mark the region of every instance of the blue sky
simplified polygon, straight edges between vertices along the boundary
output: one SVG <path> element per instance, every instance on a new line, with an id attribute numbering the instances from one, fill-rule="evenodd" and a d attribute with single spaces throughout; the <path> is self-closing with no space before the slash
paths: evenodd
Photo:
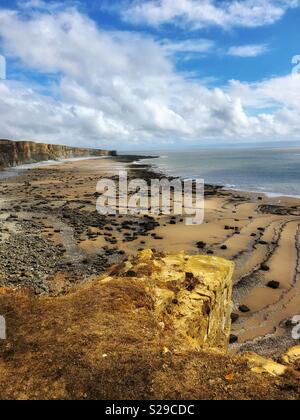
<path id="1" fill-rule="evenodd" d="M 190 32 L 184 28 L 180 28 L 169 23 L 158 27 L 147 26 L 143 23 L 133 26 L 122 21 L 119 16 L 112 12 L 106 12 L 104 8 L 99 7 L 99 1 L 90 1 L 85 3 L 86 10 L 100 25 L 109 29 L 128 30 L 136 30 L 150 35 L 158 39 L 166 38 L 175 41 L 189 40 L 208 39 L 214 41 L 216 47 L 209 54 L 195 55 L 193 59 L 185 61 L 187 54 L 178 54 L 177 67 L 179 71 L 188 72 L 196 72 L 200 78 L 216 78 L 215 83 L 221 85 L 230 79 L 236 79 L 244 81 L 256 81 L 275 75 L 285 75 L 291 72 L 291 58 L 300 52 L 300 36 L 299 32 L 300 18 L 300 7 L 287 10 L 283 17 L 273 24 L 249 28 L 240 27 L 236 28 L 230 28 L 208 27 Z M 263 54 L 247 59 L 243 57 L 233 57 L 225 53 L 233 46 L 240 45 L 262 45 L 267 45 L 267 51 Z"/>
<path id="2" fill-rule="evenodd" d="M 245 143 L 287 142 L 300 140 L 300 75 L 293 71 L 292 58 L 300 54 L 299 30 L 300 14 L 300 0 L 171 0 L 57 1 L 29 0 L 24 2 L 0 0 L 0 53 L 7 59 L 7 80 L 0 80 L 0 106 L 1 120 L 0 137 L 19 139 L 32 139 L 50 142 L 127 149 L 192 147 L 204 144 Z"/>

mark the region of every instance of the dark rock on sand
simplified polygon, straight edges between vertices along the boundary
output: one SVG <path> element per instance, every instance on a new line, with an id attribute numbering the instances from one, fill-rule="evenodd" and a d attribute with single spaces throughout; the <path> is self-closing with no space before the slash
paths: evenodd
<path id="1" fill-rule="evenodd" d="M 234 344 L 238 342 L 238 337 L 235 335 L 230 335 L 230 339 L 229 342 L 230 344 Z"/>
<path id="2" fill-rule="evenodd" d="M 207 244 L 205 242 L 201 241 L 198 241 L 200 242 L 196 242 L 198 243 L 196 244 L 199 249 L 204 249 L 205 248 Z"/>
<path id="3" fill-rule="evenodd" d="M 267 287 L 271 288 L 272 289 L 277 290 L 280 286 L 280 282 L 276 281 L 270 281 L 269 283 L 268 281 Z"/>
<path id="4" fill-rule="evenodd" d="M 240 307 L 239 305 L 239 311 L 243 313 L 247 313 L 250 312 L 250 308 L 245 305 L 241 305 Z"/>
<path id="5" fill-rule="evenodd" d="M 261 263 L 260 269 L 263 271 L 267 272 L 271 269 L 270 268 L 267 264 L 263 263 L 262 265 Z"/>

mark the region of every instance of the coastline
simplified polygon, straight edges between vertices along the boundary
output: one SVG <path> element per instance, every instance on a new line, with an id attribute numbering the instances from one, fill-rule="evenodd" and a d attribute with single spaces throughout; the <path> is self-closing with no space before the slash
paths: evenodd
<path id="1" fill-rule="evenodd" d="M 123 261 L 129 255 L 134 255 L 141 249 L 155 249 L 157 253 L 171 254 L 183 251 L 190 255 L 207 255 L 228 259 L 235 263 L 233 300 L 234 300 L 232 335 L 237 341 L 233 340 L 229 350 L 231 355 L 252 351 L 271 358 L 278 357 L 299 341 L 292 339 L 292 317 L 298 314 L 300 306 L 300 245 L 298 235 L 300 227 L 300 200 L 288 198 L 280 201 L 251 193 L 242 193 L 207 185 L 205 201 L 205 223 L 198 226 L 186 226 L 181 217 L 167 216 L 151 216 L 147 217 L 119 216 L 103 217 L 96 213 L 96 185 L 101 177 L 115 177 L 120 169 L 129 168 L 129 178 L 143 178 L 164 177 L 163 173 L 156 173 L 151 165 L 134 163 L 138 158 L 126 156 L 119 161 L 118 157 L 76 161 L 30 169 L 16 177 L 0 181 L 1 200 L 0 231 L 0 308 L 3 313 L 8 313 L 8 322 L 13 325 L 17 322 L 13 311 L 9 309 L 20 301 L 27 295 L 36 303 L 76 295 L 76 291 L 89 286 L 107 269 Z M 270 281 L 278 281 L 279 287 L 275 289 L 268 286 Z M 19 321 L 22 327 L 22 317 Z"/>
<path id="2" fill-rule="evenodd" d="M 299 183 L 296 181 L 300 179 L 298 160 L 299 154 L 295 154 L 292 149 L 286 149 L 283 156 L 276 148 L 276 153 L 270 148 L 270 155 L 267 153 L 268 149 L 261 155 L 258 149 L 250 149 L 246 151 L 239 149 L 233 152 L 227 151 L 214 153 L 214 151 L 209 149 L 203 149 L 203 154 L 196 150 L 194 154 L 189 151 L 182 154 L 170 151 L 170 154 L 166 154 L 166 151 L 161 151 L 159 160 L 150 162 L 161 171 L 170 176 L 179 176 L 185 179 L 204 179 L 206 183 L 214 185 L 222 185 L 225 189 L 242 192 L 251 192 L 262 195 L 263 194 L 271 198 L 285 197 L 296 198 L 300 197 Z"/>
<path id="3" fill-rule="evenodd" d="M 134 164 L 138 168 L 144 167 L 151 169 L 151 172 L 161 177 L 163 176 L 168 178 L 191 179 L 183 176 L 175 176 L 155 166 L 155 164 L 147 162 L 150 160 L 157 159 L 162 156 L 152 156 L 124 154 L 125 155 L 118 155 L 114 157 L 109 156 L 97 157 L 93 156 L 87 157 L 72 158 L 44 161 L 20 165 L 5 169 L 0 170 L 0 180 L 4 180 L 13 177 L 17 176 L 28 170 L 41 167 L 45 167 L 55 165 L 62 165 L 65 163 L 89 160 L 107 159 L 111 159 L 118 162 L 132 165 L 134 170 Z M 238 193 L 248 195 L 248 194 L 260 197 L 262 196 L 268 199 L 273 199 L 277 200 L 284 199 L 300 199 L 300 195 L 290 195 L 273 192 L 269 192 L 262 190 L 250 190 L 239 188 L 235 186 L 223 185 L 215 183 L 206 183 L 204 184 L 214 188 L 222 189 L 224 191 L 229 191 L 238 194 Z"/>

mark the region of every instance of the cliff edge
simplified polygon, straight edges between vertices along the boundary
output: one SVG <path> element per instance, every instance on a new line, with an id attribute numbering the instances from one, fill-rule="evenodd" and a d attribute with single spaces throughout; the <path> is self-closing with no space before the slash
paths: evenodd
<path id="1" fill-rule="evenodd" d="M 107 273 L 82 284 L 69 293 L 55 298 L 43 296 L 35 297 L 23 290 L 0 288 L 0 311 L 6 314 L 8 335 L 7 340 L 0 342 L 0 399 L 98 399 L 102 400 L 145 399 L 157 400 L 200 399 L 297 399 L 299 395 L 299 380 L 288 372 L 280 372 L 280 377 L 252 372 L 244 357 L 226 355 L 230 326 L 232 275 L 233 263 L 215 257 L 155 254 L 148 249 L 136 256 L 110 269 Z M 260 370 L 269 372 L 270 366 L 263 360 L 253 360 L 253 365 L 260 364 Z"/>
<path id="2" fill-rule="evenodd" d="M 121 281 L 125 278 L 137 281 L 147 290 L 153 301 L 154 314 L 158 322 L 165 341 L 169 341 L 173 350 L 194 349 L 218 349 L 225 352 L 228 346 L 231 327 L 232 299 L 232 278 L 234 267 L 234 263 L 220 258 L 200 255 L 189 256 L 184 253 L 165 256 L 155 255 L 152 250 L 145 250 L 127 261 L 122 265 L 113 270 L 112 275 L 103 279 L 106 284 L 112 281 Z"/>
<path id="3" fill-rule="evenodd" d="M 18 141 L 18 142 L 7 140 L 0 140 L 0 170 L 25 164 L 35 163 L 41 161 L 54 160 L 83 157 L 98 156 L 115 156 L 117 152 L 98 149 L 81 148 L 39 143 L 28 141 Z"/>

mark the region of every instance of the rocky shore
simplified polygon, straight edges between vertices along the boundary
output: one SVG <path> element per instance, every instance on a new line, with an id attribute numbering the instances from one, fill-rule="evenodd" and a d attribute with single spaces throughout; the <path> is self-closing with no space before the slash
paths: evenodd
<path id="1" fill-rule="evenodd" d="M 47 168 L 31 170 L 16 178 L 2 183 L 4 187 L 1 191 L 0 239 L 1 243 L 0 256 L 0 285 L 10 285 L 16 287 L 29 288 L 36 294 L 53 294 L 64 291 L 75 284 L 102 272 L 114 263 L 119 261 L 126 252 L 117 248 L 118 241 L 112 232 L 116 232 L 121 236 L 124 243 L 129 243 L 147 235 L 159 225 L 151 216 L 137 222 L 134 218 L 125 218 L 107 217 L 99 215 L 96 209 L 96 200 L 95 185 L 99 179 L 98 174 L 84 178 L 76 176 L 76 171 L 70 165 L 65 165 L 65 169 L 59 170 Z M 85 252 L 81 245 L 88 242 L 96 242 L 100 237 L 103 241 L 103 245 L 94 253 Z M 56 281 L 57 276 L 65 276 L 64 286 L 61 290 L 57 290 Z M 131 158 L 124 156 L 116 161 L 128 162 Z M 77 195 L 78 190 L 84 190 L 84 194 Z M 139 156 L 134 156 L 130 161 L 137 160 Z M 62 182 L 62 171 L 65 175 Z M 64 193 L 57 193 L 60 189 Z M 66 170 L 70 166 L 70 171 Z"/>

